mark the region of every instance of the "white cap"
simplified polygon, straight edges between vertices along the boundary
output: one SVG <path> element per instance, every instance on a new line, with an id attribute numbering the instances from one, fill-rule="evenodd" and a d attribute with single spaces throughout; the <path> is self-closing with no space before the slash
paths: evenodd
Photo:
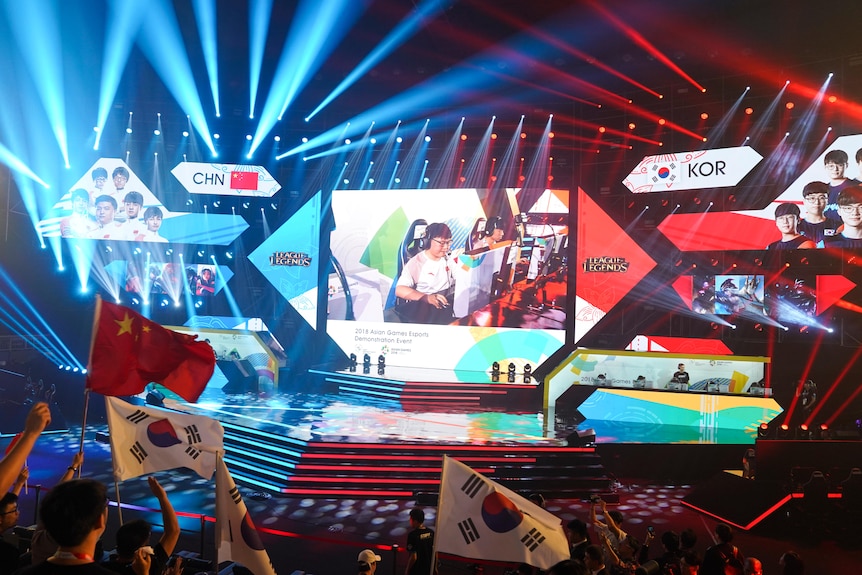
<path id="1" fill-rule="evenodd" d="M 360 552 L 358 558 L 359 562 L 371 563 L 375 563 L 381 561 L 381 556 L 377 555 L 370 549 L 367 549 Z"/>

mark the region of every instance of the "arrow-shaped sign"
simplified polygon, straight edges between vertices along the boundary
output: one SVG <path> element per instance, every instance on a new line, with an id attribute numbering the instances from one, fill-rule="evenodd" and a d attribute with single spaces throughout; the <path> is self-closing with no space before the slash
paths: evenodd
<path id="1" fill-rule="evenodd" d="M 635 193 L 689 190 L 735 186 L 762 160 L 762 156 L 749 146 L 677 153 L 663 155 L 645 156 L 623 182 L 628 189 Z"/>
<path id="2" fill-rule="evenodd" d="M 206 194 L 236 196 L 271 197 L 281 189 L 280 185 L 263 166 L 188 162 L 181 162 L 171 172 L 190 194 Z"/>

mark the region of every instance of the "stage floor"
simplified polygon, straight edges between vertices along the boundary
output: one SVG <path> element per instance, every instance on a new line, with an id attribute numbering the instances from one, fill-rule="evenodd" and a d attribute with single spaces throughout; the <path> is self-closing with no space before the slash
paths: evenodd
<path id="1" fill-rule="evenodd" d="M 652 422 L 585 419 L 577 410 L 558 409 L 551 422 L 537 400 L 507 402 L 505 396 L 491 396 L 495 401 L 491 404 L 467 401 L 488 395 L 470 389 L 470 382 L 463 380 L 452 384 L 464 387 L 462 396 L 445 395 L 450 399 L 417 401 L 408 392 L 376 394 L 352 387 L 331 392 L 227 395 L 217 387 L 208 388 L 195 405 L 177 398 L 164 400 L 167 407 L 210 416 L 221 421 L 303 441 L 452 443 L 470 445 L 483 445 L 491 443 L 565 446 L 567 437 L 576 431 L 594 430 L 596 443 L 703 444 L 754 444 L 757 426 L 742 430 L 709 426 L 673 425 L 658 425 Z M 514 388 L 519 392 L 535 396 L 541 392 L 538 386 L 500 384 L 490 387 L 485 381 L 477 381 L 486 394 Z M 389 381 L 398 381 L 397 375 L 416 377 L 415 371 L 401 373 L 387 369 Z M 419 388 L 447 383 L 442 382 L 417 384 Z M 443 388 L 440 393 L 453 394 L 452 388 Z"/>

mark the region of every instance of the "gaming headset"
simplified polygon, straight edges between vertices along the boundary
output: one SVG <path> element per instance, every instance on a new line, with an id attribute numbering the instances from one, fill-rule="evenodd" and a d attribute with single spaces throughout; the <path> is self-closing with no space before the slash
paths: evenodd
<path id="1" fill-rule="evenodd" d="M 487 237 L 491 236 L 496 229 L 500 229 L 503 227 L 502 222 L 502 216 L 493 216 L 486 221 L 483 234 Z"/>

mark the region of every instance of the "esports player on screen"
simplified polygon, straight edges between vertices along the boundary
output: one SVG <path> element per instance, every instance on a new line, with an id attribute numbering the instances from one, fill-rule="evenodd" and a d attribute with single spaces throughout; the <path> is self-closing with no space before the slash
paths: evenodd
<path id="1" fill-rule="evenodd" d="M 453 320 L 452 308 L 454 289 L 453 264 L 449 259 L 449 253 L 452 243 L 452 232 L 445 223 L 432 223 L 427 226 L 423 235 L 422 245 L 424 249 L 407 261 L 396 285 L 395 296 L 405 301 L 396 307 L 399 315 L 407 321 L 421 323 L 446 324 Z"/>
<path id="2" fill-rule="evenodd" d="M 485 228 L 485 232 L 482 238 L 478 239 L 474 245 L 474 249 L 479 249 L 483 248 L 492 249 L 502 241 L 505 233 L 502 227 L 503 224 L 501 216 L 492 216 L 486 223 Z"/>
<path id="3" fill-rule="evenodd" d="M 854 179 L 848 179 L 845 175 L 845 171 L 848 166 L 848 156 L 846 152 L 842 150 L 836 149 L 828 152 L 824 157 L 824 164 L 827 175 L 830 179 L 829 184 L 829 194 L 828 203 L 826 209 L 826 214 L 834 216 L 837 209 L 837 197 L 842 190 L 850 186 L 858 185 L 862 183 Z"/>
<path id="4" fill-rule="evenodd" d="M 156 206 L 149 206 L 144 213 L 144 221 L 146 225 L 146 229 L 140 232 L 135 238 L 137 241 L 152 242 L 167 242 L 168 240 L 159 234 L 159 230 L 162 224 L 163 216 L 161 209 Z"/>
<path id="5" fill-rule="evenodd" d="M 815 181 L 805 185 L 802 192 L 806 213 L 803 219 L 799 221 L 797 228 L 799 232 L 814 241 L 819 247 L 825 238 L 834 236 L 842 225 L 841 219 L 834 215 L 825 215 L 824 211 L 827 205 L 829 193 L 829 185 L 823 182 Z"/>
<path id="6" fill-rule="evenodd" d="M 89 214 L 89 193 L 81 187 L 71 192 L 72 213 L 68 216 L 63 218 L 60 223 L 60 228 L 61 236 L 65 238 L 74 237 L 86 237 L 97 225 L 95 221 Z"/>
<path id="7" fill-rule="evenodd" d="M 214 271 L 208 267 L 203 268 L 199 277 L 198 278 L 195 293 L 197 295 L 214 295 L 214 286 L 215 282 Z"/>
<path id="8" fill-rule="evenodd" d="M 838 212 L 844 225 L 842 231 L 837 235 L 824 238 L 824 246 L 828 248 L 862 248 L 862 186 L 853 186 L 842 189 L 837 198 Z"/>
<path id="9" fill-rule="evenodd" d="M 94 239 L 118 239 L 122 240 L 127 239 L 122 223 L 116 222 L 114 218 L 117 208 L 116 200 L 110 195 L 104 194 L 97 197 L 95 201 L 97 226 L 87 236 Z"/>
<path id="10" fill-rule="evenodd" d="M 776 226 L 781 235 L 781 239 L 771 243 L 767 246 L 766 250 L 778 250 L 811 249 L 816 247 L 816 244 L 810 239 L 798 233 L 797 227 L 800 215 L 800 209 L 796 204 L 788 203 L 783 203 L 778 205 L 775 211 L 775 220 Z"/>

